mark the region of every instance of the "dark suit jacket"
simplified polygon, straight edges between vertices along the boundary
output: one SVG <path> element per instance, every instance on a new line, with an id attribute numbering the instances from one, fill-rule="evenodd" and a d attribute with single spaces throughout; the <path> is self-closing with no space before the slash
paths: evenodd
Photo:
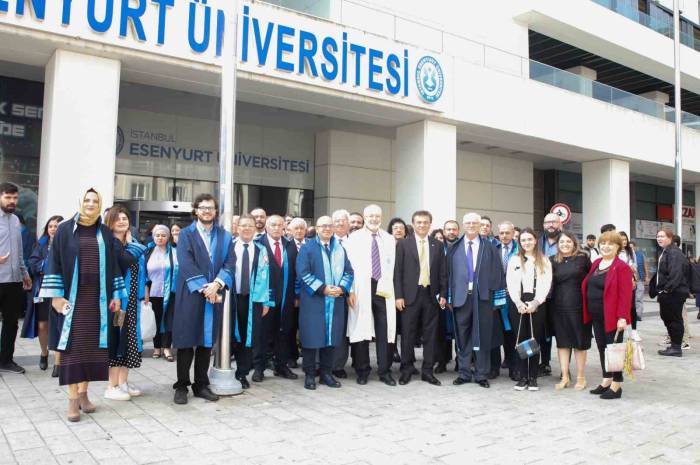
<path id="1" fill-rule="evenodd" d="M 494 292 L 505 287 L 505 276 L 500 255 L 496 247 L 491 241 L 478 237 L 480 242 L 476 265 L 476 272 L 474 284 L 474 291 L 480 301 L 491 301 Z M 464 244 L 464 234 L 449 250 L 447 256 L 447 265 L 451 304 L 455 307 L 462 307 L 467 299 L 468 288 L 467 267 L 467 259 Z"/>
<path id="2" fill-rule="evenodd" d="M 416 239 L 415 235 L 410 235 L 405 239 L 397 242 L 397 246 L 394 273 L 394 287 L 396 299 L 403 298 L 406 305 L 411 305 L 416 300 L 420 270 L 419 258 Z M 431 293 L 447 299 L 447 278 L 446 263 L 442 243 L 431 237 L 427 237 L 429 250 L 429 268 Z"/>
<path id="3" fill-rule="evenodd" d="M 269 284 L 271 292 L 271 300 L 275 300 L 275 305 L 279 308 L 282 304 L 282 299 L 284 295 L 284 308 L 293 308 L 295 297 L 296 261 L 298 252 L 295 243 L 283 237 L 280 240 L 280 248 L 283 249 L 283 261 L 284 259 L 284 251 L 286 251 L 287 275 L 287 285 L 285 289 L 284 284 L 284 262 L 282 267 L 279 266 L 274 256 L 274 251 L 269 242 L 266 235 L 262 235 L 257 241 L 265 246 L 267 250 L 269 261 L 269 274 L 270 272 Z"/>

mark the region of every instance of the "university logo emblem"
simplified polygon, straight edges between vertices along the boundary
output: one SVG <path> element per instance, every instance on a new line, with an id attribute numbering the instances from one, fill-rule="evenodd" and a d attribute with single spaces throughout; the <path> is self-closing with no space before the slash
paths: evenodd
<path id="1" fill-rule="evenodd" d="M 436 59 L 431 56 L 424 56 L 418 62 L 415 75 L 417 88 L 421 98 L 428 103 L 436 103 L 440 98 L 444 89 L 444 74 L 440 65 Z"/>
<path id="2" fill-rule="evenodd" d="M 116 155 L 118 155 L 122 150 L 123 149 L 125 140 L 123 131 L 118 125 L 117 132 L 116 151 Z"/>

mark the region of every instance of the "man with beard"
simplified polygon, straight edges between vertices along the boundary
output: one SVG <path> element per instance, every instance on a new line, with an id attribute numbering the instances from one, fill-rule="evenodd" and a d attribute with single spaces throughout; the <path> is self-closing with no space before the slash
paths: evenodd
<path id="1" fill-rule="evenodd" d="M 556 255 L 558 250 L 557 245 L 562 228 L 561 219 L 557 214 L 549 213 L 544 217 L 543 228 L 543 233 L 540 239 L 540 247 L 543 253 L 547 258 Z M 538 342 L 541 348 L 539 374 L 539 376 L 547 376 L 551 375 L 551 365 L 550 367 L 553 330 L 553 325 L 547 308 L 547 304 L 543 303 L 537 310 L 545 313 L 545 326 L 541 340 Z"/>
<path id="2" fill-rule="evenodd" d="M 354 212 L 349 215 L 350 233 L 351 233 L 362 228 L 364 225 L 364 218 L 360 212 Z"/>
<path id="3" fill-rule="evenodd" d="M 212 348 L 220 332 L 224 308 L 221 294 L 225 288 L 231 289 L 234 282 L 235 264 L 233 241 L 230 233 L 216 223 L 218 215 L 218 205 L 215 198 L 209 194 L 199 194 L 193 202 L 193 214 L 195 221 L 188 227 L 181 230 L 178 241 L 177 251 L 178 267 L 175 307 L 172 330 L 173 346 L 178 349 L 177 356 L 177 381 L 173 386 L 175 390 L 174 400 L 175 404 L 186 404 L 190 377 L 190 369 L 194 359 L 194 383 L 192 389 L 195 396 L 213 402 L 220 398 L 209 389 L 208 371 Z"/>
<path id="4" fill-rule="evenodd" d="M 18 321 L 25 303 L 24 291 L 31 289 L 32 282 L 24 263 L 20 221 L 14 213 L 17 206 L 19 187 L 13 183 L 3 182 L 0 186 L 0 312 L 3 318 L 2 327 L 0 334 L 0 372 L 21 374 L 26 370 L 14 362 L 13 358 L 18 327 Z"/>
<path id="5" fill-rule="evenodd" d="M 453 322 L 450 314 L 444 311 L 441 311 L 438 323 L 438 332 L 435 356 L 437 363 L 435 370 L 436 374 L 445 373 L 447 364 L 452 358 L 452 350 L 454 333 L 453 326 Z M 445 255 L 452 245 L 459 239 L 460 227 L 457 221 L 453 220 L 449 220 L 444 223 L 443 230 L 444 241 L 443 245 Z"/>
<path id="6" fill-rule="evenodd" d="M 255 227 L 256 229 L 255 240 L 266 235 L 266 227 L 267 215 L 265 210 L 259 207 L 251 211 L 250 213 L 253 217 L 255 221 Z"/>

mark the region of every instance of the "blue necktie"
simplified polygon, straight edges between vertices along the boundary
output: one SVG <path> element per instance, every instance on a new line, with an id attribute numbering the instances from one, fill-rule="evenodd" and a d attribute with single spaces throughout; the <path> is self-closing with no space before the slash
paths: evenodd
<path id="1" fill-rule="evenodd" d="M 474 241 L 468 241 L 467 262 L 467 269 L 468 283 L 472 285 L 474 278 L 474 265 L 473 250 L 472 246 Z"/>

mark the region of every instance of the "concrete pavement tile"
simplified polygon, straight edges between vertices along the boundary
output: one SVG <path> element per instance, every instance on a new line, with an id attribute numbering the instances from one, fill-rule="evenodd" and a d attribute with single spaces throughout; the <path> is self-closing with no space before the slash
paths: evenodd
<path id="1" fill-rule="evenodd" d="M 85 451 L 88 449 L 71 433 L 67 433 L 69 434 L 52 436 L 44 438 L 44 440 L 48 447 L 54 455 L 59 455 Z"/>
<path id="2" fill-rule="evenodd" d="M 5 434 L 8 443 L 11 449 L 15 452 L 26 449 L 40 448 L 46 445 L 40 436 L 36 431 L 23 431 L 21 432 L 17 432 Z"/>
<path id="3" fill-rule="evenodd" d="M 45 439 L 52 436 L 62 435 L 66 435 L 71 433 L 70 429 L 66 425 L 63 420 L 57 419 L 50 420 L 46 420 L 39 422 L 35 421 L 34 424 L 36 429 L 41 436 Z"/>
<path id="4" fill-rule="evenodd" d="M 87 452 L 74 452 L 76 453 L 71 453 L 59 455 L 56 456 L 58 463 L 62 465 L 93 465 L 98 462 Z"/>
<path id="5" fill-rule="evenodd" d="M 51 451 L 45 448 L 36 448 L 34 449 L 26 449 L 15 451 L 15 458 L 19 465 L 48 465 L 57 463 Z"/>
<path id="6" fill-rule="evenodd" d="M 107 439 L 94 439 L 96 440 L 82 442 L 89 452 L 97 461 L 122 457 L 126 455 L 126 453 L 122 447 L 114 441 Z"/>

